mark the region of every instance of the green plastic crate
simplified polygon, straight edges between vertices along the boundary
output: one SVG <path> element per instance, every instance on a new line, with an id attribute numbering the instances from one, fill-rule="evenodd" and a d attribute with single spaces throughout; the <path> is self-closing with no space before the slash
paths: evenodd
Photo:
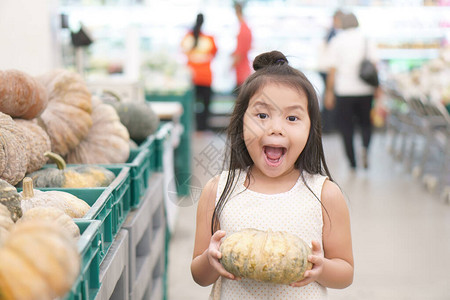
<path id="1" fill-rule="evenodd" d="M 114 221 L 114 238 L 122 226 L 131 208 L 131 193 L 130 184 L 131 186 L 130 168 L 121 166 L 111 166 L 107 168 L 116 174 L 116 178 L 107 188 L 114 196 L 113 213 Z"/>
<path id="2" fill-rule="evenodd" d="M 80 273 L 69 292 L 65 295 L 64 300 L 90 300 L 95 299 L 100 287 L 99 277 L 100 263 L 101 263 L 100 254 L 101 236 L 100 232 L 101 222 L 97 220 L 90 220 L 74 219 L 74 221 L 80 230 L 81 236 L 77 244 L 81 259 Z"/>
<path id="3" fill-rule="evenodd" d="M 151 175 L 151 165 L 150 158 L 151 160 L 150 152 L 147 148 L 143 147 L 144 148 L 133 149 L 130 151 L 130 155 L 126 163 L 120 164 L 114 164 L 101 165 L 104 167 L 109 168 L 113 168 L 119 166 L 124 166 L 130 168 L 130 207 L 134 208 L 138 207 L 146 192 L 148 185 L 148 181 Z"/>
<path id="4" fill-rule="evenodd" d="M 163 123 L 155 134 L 155 161 L 154 170 L 158 172 L 162 172 L 163 170 L 163 155 L 165 150 L 166 152 L 167 143 L 170 143 L 170 139 L 174 125 L 172 122 L 166 122 L 168 123 Z"/>
<path id="5" fill-rule="evenodd" d="M 105 256 L 127 216 L 130 209 L 130 168 L 122 166 L 113 166 L 105 168 L 115 173 L 116 177 L 108 187 L 82 188 L 36 188 L 42 191 L 49 191 L 53 190 L 67 192 L 74 195 L 88 203 L 91 207 L 84 217 L 79 219 L 90 220 L 97 220 L 101 221 L 100 234 L 101 232 L 101 249 L 100 254 L 102 261 Z M 66 165 L 69 167 L 74 165 Z M 50 167 L 48 165 L 44 167 Z"/>
<path id="6" fill-rule="evenodd" d="M 153 134 L 148 136 L 144 142 L 139 145 L 139 149 L 147 149 L 149 152 L 149 170 L 150 168 L 149 179 L 152 174 L 152 172 L 156 170 L 156 165 L 155 167 L 156 159 L 156 141 L 155 134 Z"/>
<path id="7" fill-rule="evenodd" d="M 100 245 L 100 256 L 102 261 L 113 242 L 116 233 L 114 229 L 115 227 L 115 222 L 113 214 L 114 196 L 105 186 L 101 188 L 81 188 L 77 189 L 67 188 L 40 188 L 39 190 L 45 191 L 54 190 L 66 192 L 71 194 L 83 200 L 91 206 L 85 216 L 75 220 L 82 220 L 87 221 L 92 220 L 96 220 L 100 221 L 100 226 L 99 231 L 101 236 Z"/>

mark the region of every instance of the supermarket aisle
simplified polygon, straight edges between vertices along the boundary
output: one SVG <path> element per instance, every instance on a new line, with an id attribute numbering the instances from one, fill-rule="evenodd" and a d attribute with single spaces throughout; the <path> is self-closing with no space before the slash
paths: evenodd
<path id="1" fill-rule="evenodd" d="M 398 164 L 387 154 L 384 134 L 374 135 L 371 157 L 371 168 L 367 171 L 359 170 L 354 174 L 348 173 L 339 137 L 331 134 L 323 139 L 328 163 L 335 180 L 342 188 L 348 198 L 352 222 L 353 247 L 355 259 L 355 278 L 352 286 L 344 290 L 329 290 L 330 299 L 346 300 L 359 299 L 393 299 L 398 300 L 449 299 L 450 292 L 448 267 L 450 263 L 450 205 L 443 204 L 436 196 L 431 195 Z M 200 287 L 193 282 L 189 269 L 193 248 L 196 205 L 180 208 L 176 231 L 172 239 L 169 257 L 169 300 L 194 300 L 207 299 L 210 287 L 204 288 Z M 223 137 L 213 134 L 205 136 L 195 136 L 193 142 L 194 166 L 194 174 L 203 185 L 209 177 L 203 166 L 208 159 L 223 146 Z"/>

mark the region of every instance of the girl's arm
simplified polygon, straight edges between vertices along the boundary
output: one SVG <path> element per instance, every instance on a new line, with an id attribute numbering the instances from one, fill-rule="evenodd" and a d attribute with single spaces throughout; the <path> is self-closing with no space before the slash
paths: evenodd
<path id="1" fill-rule="evenodd" d="M 207 286 L 215 282 L 220 275 L 225 276 L 234 280 L 234 276 L 225 270 L 218 260 L 221 256 L 219 249 L 221 239 L 225 236 L 225 232 L 220 230 L 211 235 L 211 224 L 213 212 L 214 212 L 217 189 L 218 177 L 215 177 L 208 182 L 203 190 L 198 203 L 197 211 L 196 230 L 193 257 L 191 264 L 191 272 L 195 282 L 202 286 Z"/>
<path id="2" fill-rule="evenodd" d="M 322 203 L 328 212 L 329 217 L 323 208 L 323 218 L 324 222 L 323 233 L 324 260 L 322 273 L 317 281 L 323 285 L 332 288 L 344 288 L 350 285 L 353 281 L 354 265 L 352 247 L 351 231 L 349 211 L 343 194 L 339 187 L 333 182 L 326 180 L 322 192 Z"/>
<path id="3" fill-rule="evenodd" d="M 303 286 L 315 281 L 326 287 L 333 288 L 344 288 L 350 285 L 353 280 L 354 265 L 353 258 L 349 211 L 344 197 L 338 186 L 333 182 L 326 180 L 322 192 L 322 202 L 325 209 L 322 208 L 323 212 L 323 236 L 324 258 L 319 255 L 321 250 L 319 242 L 313 242 L 313 254 L 309 259 L 313 264 L 313 268 L 309 271 L 305 272 L 305 279 L 291 285 L 293 286 Z"/>
<path id="4" fill-rule="evenodd" d="M 325 94 L 324 105 L 326 109 L 330 110 L 334 109 L 335 105 L 335 101 L 336 101 L 334 92 L 335 80 L 336 72 L 336 68 L 332 67 L 328 70 L 325 90 Z"/>

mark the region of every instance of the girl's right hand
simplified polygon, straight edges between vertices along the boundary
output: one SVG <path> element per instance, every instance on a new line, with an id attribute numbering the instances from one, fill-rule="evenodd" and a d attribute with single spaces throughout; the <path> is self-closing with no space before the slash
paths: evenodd
<path id="1" fill-rule="evenodd" d="M 206 252 L 207 257 L 210 264 L 220 275 L 232 280 L 238 279 L 240 279 L 235 276 L 227 271 L 225 269 L 219 261 L 219 260 L 222 256 L 222 255 L 219 249 L 220 248 L 221 240 L 226 234 L 226 232 L 222 230 L 219 230 L 215 232 L 211 238 L 209 246 Z"/>

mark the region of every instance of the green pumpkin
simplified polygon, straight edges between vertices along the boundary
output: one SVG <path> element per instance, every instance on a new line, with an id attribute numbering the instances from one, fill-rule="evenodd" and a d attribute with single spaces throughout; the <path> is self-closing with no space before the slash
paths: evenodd
<path id="1" fill-rule="evenodd" d="M 264 231 L 253 229 L 244 229 L 227 236 L 222 243 L 220 249 L 222 256 L 220 261 L 226 270 L 238 277 L 247 278 L 259 281 L 270 282 L 280 284 L 290 284 L 302 280 L 306 271 L 312 268 L 312 264 L 308 261 L 308 257 L 312 252 L 311 248 L 299 237 L 287 232 L 282 232 Z"/>
<path id="2" fill-rule="evenodd" d="M 21 201 L 21 197 L 14 186 L 13 186 L 4 180 L 0 179 L 0 203 L 7 207 L 11 215 L 11 219 L 15 222 L 22 216 Z"/>
<path id="3" fill-rule="evenodd" d="M 147 102 L 120 102 L 120 97 L 112 92 L 104 91 L 105 96 L 102 96 L 103 102 L 112 105 L 118 113 L 121 122 L 128 130 L 131 139 L 138 142 L 145 140 L 150 135 L 154 133 L 158 129 L 159 123 L 159 118 Z"/>
<path id="4" fill-rule="evenodd" d="M 53 160 L 57 164 L 57 169 L 53 168 L 47 168 L 39 170 L 28 175 L 33 181 L 33 186 L 36 188 L 56 187 L 69 188 L 107 187 L 115 178 L 115 174 L 111 171 L 103 167 L 92 165 L 82 165 L 70 167 L 66 167 L 66 164 L 63 158 L 57 154 L 50 152 L 46 152 L 44 155 Z"/>

